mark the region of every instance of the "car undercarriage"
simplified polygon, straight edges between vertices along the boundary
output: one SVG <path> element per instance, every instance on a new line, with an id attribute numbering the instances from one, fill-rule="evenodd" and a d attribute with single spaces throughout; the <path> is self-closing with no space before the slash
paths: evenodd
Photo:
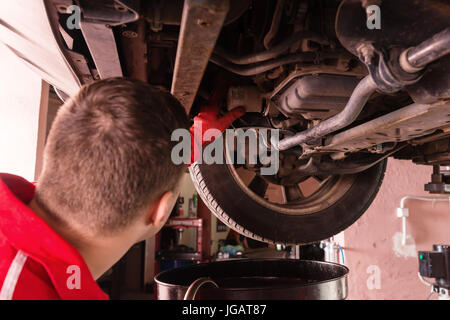
<path id="1" fill-rule="evenodd" d="M 239 106 L 245 107 L 246 115 L 234 122 L 232 128 L 268 128 L 281 130 L 281 139 L 276 147 L 280 155 L 280 170 L 274 176 L 261 176 L 257 170 L 264 165 L 192 164 L 190 171 L 199 194 L 214 214 L 231 228 L 256 240 L 279 243 L 310 243 L 327 238 L 345 229 L 361 216 L 375 197 L 383 178 L 388 157 L 413 161 L 418 164 L 436 166 L 427 190 L 434 193 L 449 193 L 450 176 L 439 168 L 450 164 L 450 6 L 446 0 L 411 1 L 407 0 L 282 0 L 176 1 L 100 0 L 46 0 L 45 5 L 55 38 L 79 85 L 89 83 L 101 78 L 124 76 L 140 79 L 171 93 L 181 102 L 187 112 L 194 117 L 216 89 L 225 84 L 229 89 L 220 107 L 225 112 Z M 50 81 L 63 100 L 76 89 Z M 80 10 L 79 29 L 67 22 L 76 23 L 76 7 Z M 274 185 L 279 192 L 278 198 L 267 194 Z"/>

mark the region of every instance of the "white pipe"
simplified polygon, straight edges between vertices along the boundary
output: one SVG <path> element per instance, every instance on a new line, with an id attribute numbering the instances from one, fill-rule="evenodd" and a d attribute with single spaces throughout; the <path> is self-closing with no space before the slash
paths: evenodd
<path id="1" fill-rule="evenodd" d="M 401 218 L 402 220 L 402 245 L 406 245 L 406 239 L 407 235 L 406 230 L 406 219 L 409 215 L 408 210 L 405 206 L 405 205 L 406 200 L 412 200 L 427 201 L 436 202 L 449 202 L 450 205 L 450 196 L 438 196 L 434 197 L 418 196 L 406 196 L 402 198 L 401 199 L 400 203 L 400 207 L 397 211 L 397 216 Z"/>
<path id="2" fill-rule="evenodd" d="M 402 216 L 402 245 L 404 246 L 406 243 L 406 234 L 407 236 L 406 229 L 406 216 Z"/>
<path id="3" fill-rule="evenodd" d="M 405 208 L 405 201 L 409 199 L 415 200 L 428 201 L 433 201 L 431 202 L 440 201 L 446 201 L 450 203 L 450 196 L 440 196 L 434 197 L 416 196 L 406 196 L 402 198 L 400 202 L 400 208 Z"/>
<path id="4" fill-rule="evenodd" d="M 418 276 L 420 281 L 424 284 L 431 287 L 433 286 L 433 284 L 425 280 L 420 273 L 421 272 L 418 272 Z"/>

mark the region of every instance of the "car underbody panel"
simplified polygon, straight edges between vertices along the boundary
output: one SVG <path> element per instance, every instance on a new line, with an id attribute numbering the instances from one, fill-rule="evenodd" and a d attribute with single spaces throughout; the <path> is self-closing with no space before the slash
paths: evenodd
<path id="1" fill-rule="evenodd" d="M 72 58 L 79 55 L 76 53 L 72 56 L 70 52 L 64 52 L 61 48 L 61 37 L 55 37 L 59 32 L 52 23 L 52 13 L 47 10 L 43 1 L 35 1 L 31 2 L 23 0 L 19 0 L 12 3 L 5 1 L 0 2 L 0 45 L 2 42 L 6 46 L 44 79 L 69 94 L 75 94 L 78 90 L 82 82 L 82 75 L 76 72 L 70 64 Z"/>
<path id="2" fill-rule="evenodd" d="M 381 30 L 368 29 L 366 22 L 368 2 L 356 0 L 336 1 L 281 1 L 277 2 L 227 1 L 177 1 L 166 3 L 155 1 L 119 1 L 109 0 L 93 1 L 45 0 L 51 23 L 61 31 L 60 38 L 65 40 L 61 50 L 72 57 L 71 65 L 80 83 L 88 83 L 98 78 L 124 75 L 138 78 L 172 91 L 190 113 L 195 114 L 201 104 L 220 81 L 228 81 L 240 96 L 252 97 L 245 101 L 251 110 L 261 112 L 274 123 L 295 123 L 287 129 L 300 135 L 302 130 L 309 135 L 295 140 L 281 142 L 280 147 L 285 148 L 296 145 L 304 149 L 303 158 L 316 154 L 332 155 L 334 159 L 341 159 L 354 152 L 383 153 L 393 149 L 394 144 L 440 133 L 446 126 L 446 113 L 431 107 L 450 97 L 450 56 L 440 57 L 421 71 L 416 80 L 407 77 L 389 88 L 382 81 L 380 72 L 399 72 L 391 62 L 399 53 L 428 39 L 448 27 L 449 4 L 444 1 L 429 0 L 427 5 L 409 1 L 381 2 L 383 26 Z M 362 100 L 354 113 L 344 116 L 343 111 L 359 82 L 367 75 L 371 76 L 376 86 L 367 91 L 367 99 Z M 69 17 L 68 8 L 71 4 L 80 5 L 81 11 L 80 30 L 69 30 L 60 22 Z M 410 116 L 419 105 L 429 110 L 424 115 Z M 235 95 L 226 104 L 234 105 L 239 102 Z M 54 21 L 50 12 L 58 12 L 60 20 Z M 68 36 L 73 42 L 72 49 L 67 46 Z M 68 85 L 60 90 L 70 90 Z"/>

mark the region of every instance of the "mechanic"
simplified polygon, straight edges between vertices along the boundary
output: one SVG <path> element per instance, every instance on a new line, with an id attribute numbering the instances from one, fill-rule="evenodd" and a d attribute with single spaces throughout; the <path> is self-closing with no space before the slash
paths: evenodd
<path id="1" fill-rule="evenodd" d="M 165 223 L 179 194 L 181 178 L 186 169 L 184 165 L 175 165 L 171 160 L 171 150 L 175 142 L 171 142 L 171 132 L 178 128 L 189 128 L 189 122 L 185 110 L 174 97 L 141 81 L 122 78 L 114 78 L 98 81 L 82 87 L 78 94 L 69 100 L 60 108 L 50 131 L 45 148 L 43 170 L 36 185 L 20 177 L 8 174 L 0 174 L 0 299 L 108 299 L 95 281 L 123 256 L 132 245 L 155 235 Z M 217 94 L 210 101 L 194 119 L 194 124 L 202 123 L 205 130 L 214 127 L 222 131 L 245 111 L 236 108 L 222 117 L 218 117 Z"/>

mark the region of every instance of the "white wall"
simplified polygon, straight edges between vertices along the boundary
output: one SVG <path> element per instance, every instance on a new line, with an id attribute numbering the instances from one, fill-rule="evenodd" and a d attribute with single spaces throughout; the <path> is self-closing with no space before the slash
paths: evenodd
<path id="1" fill-rule="evenodd" d="M 35 181 L 41 166 L 41 155 L 45 140 L 45 128 L 48 99 L 48 85 L 42 81 L 40 77 L 29 69 L 23 62 L 9 51 L 4 45 L 0 43 L 0 159 L 0 171 L 19 175 L 30 181 Z"/>
<path id="2" fill-rule="evenodd" d="M 195 187 L 192 181 L 189 172 L 184 174 L 180 193 L 180 197 L 184 197 L 184 204 L 181 206 L 184 212 L 184 217 L 188 217 L 189 205 L 189 199 L 193 197 L 196 192 Z M 188 228 L 184 229 L 182 237 L 180 243 L 189 247 L 196 248 L 196 237 L 197 239 L 196 232 L 197 232 L 195 228 Z"/>
<path id="3" fill-rule="evenodd" d="M 396 210 L 400 205 L 401 198 L 407 195 L 430 196 L 424 189 L 424 184 L 429 182 L 432 171 L 432 166 L 415 165 L 410 161 L 389 159 L 385 178 L 377 196 L 371 206 L 357 222 L 344 231 L 345 235 L 345 242 L 344 249 L 346 266 L 350 269 L 349 278 L 349 299 L 415 299 L 422 300 L 428 297 L 431 289 L 420 281 L 417 274 L 419 265 L 417 251 L 432 251 L 432 244 L 450 244 L 450 202 L 426 202 L 414 200 L 409 200 L 405 203 L 410 212 L 407 221 L 407 239 L 406 244 L 402 245 L 400 240 L 402 228 L 401 221 L 397 216 Z M 437 299 L 435 294 L 431 299 Z"/>

